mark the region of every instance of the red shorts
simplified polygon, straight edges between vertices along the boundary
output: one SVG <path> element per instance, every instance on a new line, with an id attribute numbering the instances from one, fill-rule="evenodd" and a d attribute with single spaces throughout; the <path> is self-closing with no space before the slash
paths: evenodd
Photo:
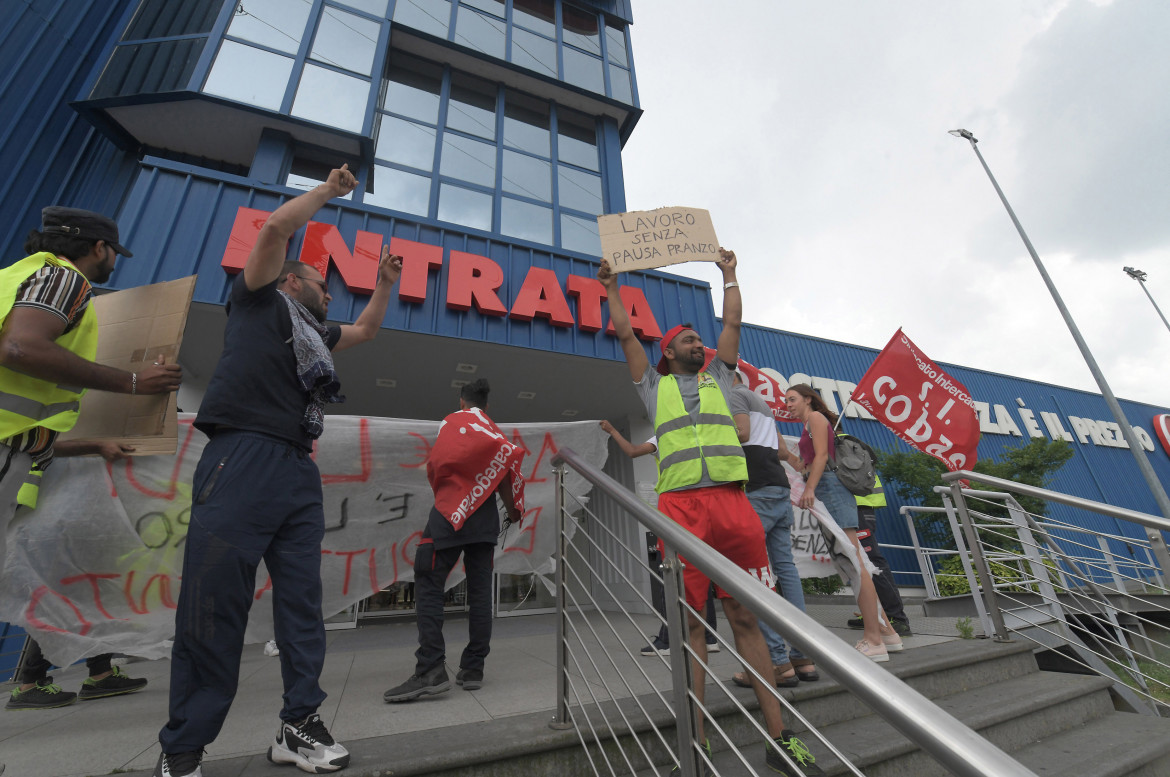
<path id="1" fill-rule="evenodd" d="M 742 488 L 735 483 L 716 486 L 662 493 L 658 499 L 658 510 L 759 580 L 772 587 L 772 575 L 761 521 L 751 506 Z M 684 571 L 684 581 L 687 604 L 701 613 L 707 600 L 710 579 L 694 565 L 687 564 Z M 731 598 L 730 594 L 716 586 L 716 597 Z M 659 541 L 660 552 L 664 544 Z"/>

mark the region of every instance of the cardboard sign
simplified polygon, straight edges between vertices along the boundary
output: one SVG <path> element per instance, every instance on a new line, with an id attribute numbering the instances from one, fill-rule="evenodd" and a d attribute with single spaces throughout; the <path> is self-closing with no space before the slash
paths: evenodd
<path id="1" fill-rule="evenodd" d="M 708 210 L 675 206 L 648 211 L 640 211 L 598 216 L 599 232 L 603 258 L 607 260 L 613 272 L 621 272 L 656 268 L 688 261 L 719 261 L 719 245 Z"/>
<path id="2" fill-rule="evenodd" d="M 98 321 L 98 346 L 95 362 L 131 372 L 140 372 L 163 354 L 167 363 L 176 363 L 195 285 L 196 275 L 178 280 L 138 287 L 95 297 L 92 302 Z M 135 446 L 134 455 L 174 454 L 177 446 L 176 393 L 141 396 L 90 390 L 82 397 L 79 421 L 72 430 L 62 436 L 62 440 L 112 441 Z"/>

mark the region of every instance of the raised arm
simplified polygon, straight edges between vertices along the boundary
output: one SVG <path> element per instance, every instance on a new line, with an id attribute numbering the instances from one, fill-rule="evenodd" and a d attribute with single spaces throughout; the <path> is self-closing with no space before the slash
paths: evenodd
<path id="1" fill-rule="evenodd" d="M 375 289 L 363 311 L 352 325 L 341 325 L 340 330 L 340 338 L 333 350 L 336 352 L 373 339 L 379 330 L 384 319 L 393 286 L 401 274 L 403 257 L 389 254 L 389 245 L 384 245 L 378 267 L 378 275 Z"/>
<path id="2" fill-rule="evenodd" d="M 95 363 L 77 355 L 55 342 L 64 332 L 66 324 L 60 317 L 47 311 L 25 306 L 12 308 L 0 331 L 0 364 L 12 370 L 39 379 L 59 384 L 119 393 L 156 394 L 177 390 L 181 381 L 181 368 L 177 365 L 167 365 L 161 356 L 152 364 L 135 373 Z"/>
<path id="3" fill-rule="evenodd" d="M 245 283 L 249 291 L 254 291 L 279 278 L 286 257 L 287 243 L 295 232 L 306 224 L 311 218 L 328 200 L 348 194 L 356 187 L 357 181 L 344 163 L 341 168 L 332 170 L 326 182 L 280 206 L 265 222 L 246 262 L 244 270 Z"/>
<path id="4" fill-rule="evenodd" d="M 607 420 L 602 420 L 600 423 L 601 429 L 611 436 L 619 447 L 629 458 L 633 459 L 656 452 L 656 444 L 649 442 L 644 442 L 636 446 L 629 441 Z"/>
<path id="5" fill-rule="evenodd" d="M 742 318 L 742 299 L 736 276 L 737 261 L 734 252 L 720 248 L 720 259 L 717 264 L 722 273 L 724 282 L 723 301 L 723 327 L 717 342 L 717 355 L 724 364 L 733 365 L 738 364 L 740 333 Z"/>
<path id="6" fill-rule="evenodd" d="M 620 294 L 617 274 L 612 272 L 608 263 L 603 258 L 598 274 L 598 279 L 606 289 L 611 321 L 623 350 L 632 379 L 636 383 L 641 381 L 649 365 L 645 352 L 634 332 Z"/>

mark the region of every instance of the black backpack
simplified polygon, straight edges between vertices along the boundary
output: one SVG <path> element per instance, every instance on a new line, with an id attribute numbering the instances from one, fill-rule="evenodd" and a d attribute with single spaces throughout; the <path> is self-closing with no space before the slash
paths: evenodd
<path id="1" fill-rule="evenodd" d="M 830 469 L 835 472 L 842 485 L 855 496 L 866 496 L 873 493 L 876 482 L 876 453 L 869 445 L 854 436 L 844 433 L 837 433 L 835 441 L 836 459 L 830 458 Z"/>

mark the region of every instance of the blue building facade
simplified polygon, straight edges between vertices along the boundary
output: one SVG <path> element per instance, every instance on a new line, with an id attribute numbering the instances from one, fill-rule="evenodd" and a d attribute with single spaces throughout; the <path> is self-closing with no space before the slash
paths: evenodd
<path id="1" fill-rule="evenodd" d="M 135 259 L 121 260 L 109 288 L 121 289 L 198 274 L 192 320 L 180 359 L 188 375 L 179 405 L 194 411 L 218 354 L 227 289 L 264 214 L 325 178 L 331 168 L 346 162 L 362 183 L 348 198 L 330 203 L 290 245 L 290 254 L 323 269 L 333 298 L 331 318 L 351 322 L 363 310 L 383 242 L 406 257 L 404 275 L 373 350 L 338 364 L 351 399 L 344 412 L 437 419 L 449 411 L 451 387 L 475 371 L 508 388 L 492 409 L 502 421 L 609 417 L 635 436 L 649 430 L 608 323 L 596 274 L 600 248 L 595 216 L 626 210 L 621 152 L 641 113 L 630 31 L 634 16 L 626 0 L 26 0 L 0 21 L 0 114 L 10 118 L 0 134 L 2 262 L 19 260 L 24 234 L 39 226 L 39 208 L 54 203 L 97 210 L 116 218 Z M 1129 453 L 1108 435 L 1109 414 L 1100 395 L 947 365 L 983 405 L 980 457 L 994 457 L 1034 436 L 1070 438 L 1076 454 L 1051 484 L 1059 490 L 1148 512 L 1156 510 Z M 789 382 L 810 382 L 837 408 L 877 353 L 871 349 L 748 325 L 744 331 L 742 356 Z M 637 328 L 649 354 L 665 329 L 686 320 L 713 342 L 719 327 L 708 284 L 659 271 L 623 276 Z M 1152 418 L 1169 410 L 1122 401 L 1131 422 L 1143 428 L 1158 477 L 1170 483 L 1170 456 L 1152 438 Z M 882 449 L 904 449 L 879 423 L 847 413 L 846 429 Z M 882 539 L 908 544 L 892 493 Z M 1140 538 L 1137 528 L 1103 522 L 1094 528 Z M 915 568 L 907 553 L 890 554 L 895 570 Z M 635 467 L 633 481 L 651 476 Z"/>

